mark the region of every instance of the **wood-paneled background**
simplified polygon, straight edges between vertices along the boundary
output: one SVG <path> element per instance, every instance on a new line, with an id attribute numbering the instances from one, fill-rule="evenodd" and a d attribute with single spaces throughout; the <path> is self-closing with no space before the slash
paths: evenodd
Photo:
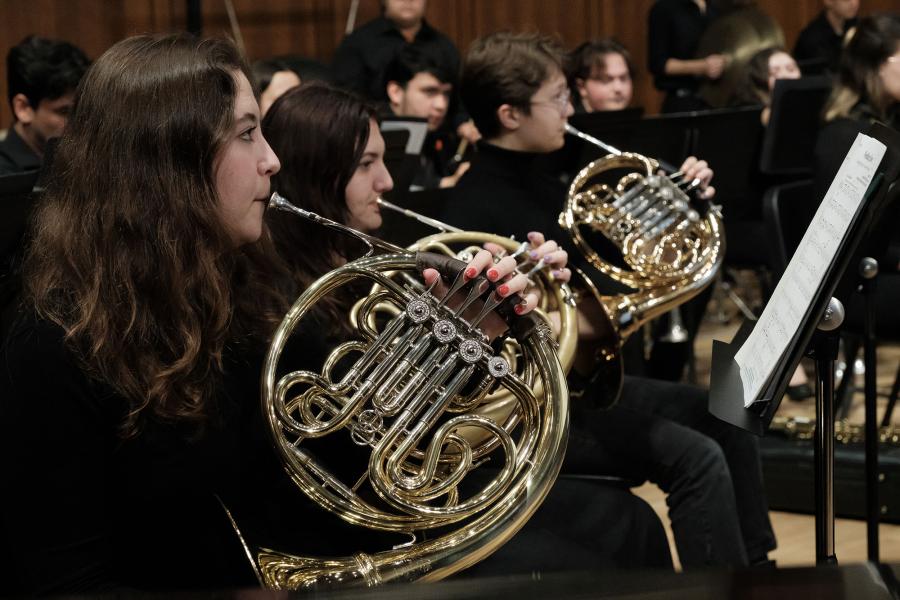
<path id="1" fill-rule="evenodd" d="M 429 0 L 427 20 L 454 40 L 463 53 L 474 38 L 498 30 L 529 30 L 558 35 L 569 48 L 590 37 L 614 35 L 632 50 L 638 68 L 644 71 L 646 62 L 646 15 L 654 0 Z M 94 59 L 119 39 L 136 33 L 170 31 L 185 27 L 186 2 L 182 0 L 0 0 L 0 52 L 4 57 L 9 48 L 30 33 L 69 40 L 81 47 Z M 233 0 L 241 30 L 250 60 L 281 54 L 301 54 L 328 63 L 342 35 L 352 0 Z M 757 4 L 780 23 L 791 48 L 801 28 L 821 9 L 821 0 L 758 0 Z M 204 34 L 210 35 L 231 34 L 224 2 L 220 0 L 202 0 Z M 635 102 L 654 112 L 659 105 L 660 97 L 653 87 L 651 78 L 645 74 L 636 81 Z M 863 0 L 862 13 L 882 11 L 900 12 L 900 0 Z M 357 25 L 379 14 L 379 0 L 361 0 Z M 0 127 L 8 126 L 12 119 L 5 100 L 0 110 Z M 4 60 L 0 66 L 0 90 L 4 99 L 7 95 Z"/>

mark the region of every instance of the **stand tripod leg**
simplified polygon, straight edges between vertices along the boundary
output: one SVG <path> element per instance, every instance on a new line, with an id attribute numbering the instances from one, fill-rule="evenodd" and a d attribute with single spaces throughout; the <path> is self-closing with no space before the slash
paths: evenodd
<path id="1" fill-rule="evenodd" d="M 865 404 L 865 451 L 867 554 L 869 560 L 876 563 L 880 562 L 879 525 L 880 508 L 878 478 L 878 450 L 879 438 L 877 412 L 877 389 L 876 384 L 877 366 L 875 328 L 875 317 L 876 313 L 875 296 L 878 268 L 878 262 L 871 257 L 862 258 L 859 268 L 860 282 L 859 288 L 864 300 L 864 322 Z"/>
<path id="2" fill-rule="evenodd" d="M 836 564 L 834 537 L 833 455 L 834 451 L 834 359 L 817 357 L 815 362 L 816 378 L 816 424 L 814 454 L 815 470 L 815 494 L 816 560 L 817 564 Z"/>
<path id="3" fill-rule="evenodd" d="M 834 526 L 835 513 L 834 508 L 834 403 L 835 387 L 834 364 L 837 357 L 839 344 L 839 330 L 844 318 L 844 308 L 839 300 L 832 298 L 827 307 L 814 337 L 813 354 L 815 360 L 816 382 L 816 426 L 814 444 L 815 482 L 815 506 L 816 560 L 817 564 L 836 564 Z"/>

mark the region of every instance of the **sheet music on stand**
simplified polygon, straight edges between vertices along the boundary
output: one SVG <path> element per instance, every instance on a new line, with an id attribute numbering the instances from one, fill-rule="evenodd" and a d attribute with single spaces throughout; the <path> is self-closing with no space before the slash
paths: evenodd
<path id="1" fill-rule="evenodd" d="M 792 259 L 761 316 L 734 357 L 734 362 L 738 365 L 743 389 L 743 406 L 749 409 L 754 403 L 773 397 L 770 388 L 779 381 L 776 370 L 800 333 L 798 327 L 813 308 L 813 302 L 826 275 L 838 256 L 839 249 L 865 199 L 886 150 L 885 144 L 861 133 L 855 141 Z"/>

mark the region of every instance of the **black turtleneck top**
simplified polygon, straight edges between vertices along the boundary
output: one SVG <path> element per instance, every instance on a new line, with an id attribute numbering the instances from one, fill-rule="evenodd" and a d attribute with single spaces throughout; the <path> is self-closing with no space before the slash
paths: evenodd
<path id="1" fill-rule="evenodd" d="M 444 209 L 441 219 L 465 230 L 484 231 L 506 236 L 514 236 L 516 240 L 524 241 L 529 231 L 542 231 L 546 237 L 560 240 L 563 234 L 557 222 L 566 194 L 566 185 L 541 169 L 537 163 L 540 154 L 506 150 L 488 143 L 481 142 L 468 172 L 461 177 Z"/>

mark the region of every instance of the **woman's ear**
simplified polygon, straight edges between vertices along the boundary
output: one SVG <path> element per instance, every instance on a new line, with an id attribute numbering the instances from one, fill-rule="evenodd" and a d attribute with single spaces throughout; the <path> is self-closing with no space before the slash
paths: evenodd
<path id="1" fill-rule="evenodd" d="M 509 104 L 504 104 L 498 107 L 497 112 L 498 119 L 501 125 L 505 130 L 514 131 L 520 127 L 521 123 L 521 110 Z"/>

